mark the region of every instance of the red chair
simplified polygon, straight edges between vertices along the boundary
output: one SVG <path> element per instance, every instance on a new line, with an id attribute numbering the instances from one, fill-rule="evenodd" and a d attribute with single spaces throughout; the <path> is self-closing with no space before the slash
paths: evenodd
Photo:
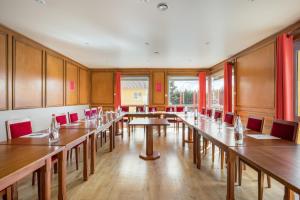
<path id="1" fill-rule="evenodd" d="M 209 117 L 212 117 L 212 109 L 207 109 L 206 111 L 206 115 Z"/>
<path id="2" fill-rule="evenodd" d="M 136 106 L 136 112 L 145 112 L 145 110 L 144 106 Z"/>
<path id="3" fill-rule="evenodd" d="M 234 113 L 229 112 L 227 113 L 226 113 L 224 118 L 224 122 L 228 124 L 233 125 L 234 121 Z"/>
<path id="4" fill-rule="evenodd" d="M 204 115 L 206 114 L 206 108 L 202 108 L 201 110 L 201 114 Z"/>
<path id="5" fill-rule="evenodd" d="M 86 109 L 84 110 L 84 114 L 86 118 L 86 119 L 90 119 L 91 117 L 91 110 L 90 109 Z"/>
<path id="6" fill-rule="evenodd" d="M 270 135 L 286 140 L 293 142 L 296 142 L 297 140 L 298 126 L 298 122 L 290 121 L 278 120 L 274 120 L 273 123 Z"/>
<path id="7" fill-rule="evenodd" d="M 215 109 L 214 118 L 216 121 L 218 118 L 222 118 L 222 111 L 216 110 Z"/>
<path id="8" fill-rule="evenodd" d="M 157 107 L 153 106 L 149 106 L 149 112 L 157 112 Z"/>
<path id="9" fill-rule="evenodd" d="M 57 123 L 61 125 L 64 125 L 68 123 L 67 119 L 67 115 L 66 114 L 62 114 L 60 115 L 56 115 L 55 118 Z"/>
<path id="10" fill-rule="evenodd" d="M 176 112 L 184 112 L 184 106 L 177 106 L 176 108 Z"/>
<path id="11" fill-rule="evenodd" d="M 173 106 L 170 106 L 166 107 L 165 111 L 168 112 L 175 112 L 176 110 L 177 109 Z M 167 118 L 170 123 L 174 123 L 174 129 L 176 129 L 176 126 L 177 122 L 176 118 Z M 165 134 L 166 136 L 166 133 Z"/>
<path id="12" fill-rule="evenodd" d="M 96 108 L 91 108 L 90 113 L 91 111 L 91 118 L 96 118 L 98 114 L 98 109 Z"/>
<path id="13" fill-rule="evenodd" d="M 121 106 L 121 111 L 124 112 L 129 112 L 129 106 Z"/>
<path id="14" fill-rule="evenodd" d="M 73 123 L 78 122 L 79 118 L 78 117 L 78 113 L 75 112 L 71 113 L 69 111 L 68 115 L 70 124 L 71 123 Z"/>
<path id="15" fill-rule="evenodd" d="M 6 121 L 7 135 L 7 139 L 12 139 L 24 136 L 29 134 L 32 133 L 32 127 L 30 119 L 19 119 L 17 120 L 12 120 Z"/>
<path id="16" fill-rule="evenodd" d="M 165 111 L 168 112 L 175 112 L 175 110 L 176 110 L 174 106 L 170 106 L 166 107 Z"/>
<path id="17" fill-rule="evenodd" d="M 249 116 L 248 119 L 247 123 L 246 128 L 251 130 L 257 132 L 261 133 L 263 129 L 264 122 L 264 118 L 263 117 L 259 117 Z"/>

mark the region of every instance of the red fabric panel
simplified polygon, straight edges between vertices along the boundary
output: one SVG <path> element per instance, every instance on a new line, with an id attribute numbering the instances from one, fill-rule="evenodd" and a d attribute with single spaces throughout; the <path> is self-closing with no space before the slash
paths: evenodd
<path id="1" fill-rule="evenodd" d="M 70 121 L 71 123 L 79 121 L 78 120 L 78 114 L 76 113 L 72 113 L 69 115 Z"/>
<path id="2" fill-rule="evenodd" d="M 176 108 L 176 112 L 183 112 L 184 110 L 184 106 L 177 106 Z"/>
<path id="3" fill-rule="evenodd" d="M 144 107 L 145 106 L 136 106 L 136 112 L 145 112 Z"/>
<path id="4" fill-rule="evenodd" d="M 120 72 L 116 72 L 115 75 L 115 94 L 114 103 L 115 109 L 117 109 L 119 105 L 120 107 L 121 103 L 121 74 Z"/>
<path id="5" fill-rule="evenodd" d="M 10 129 L 11 137 L 12 139 L 20 137 L 32 133 L 32 131 L 31 122 L 29 121 L 25 121 L 27 122 L 23 122 L 12 124 L 10 124 Z"/>
<path id="6" fill-rule="evenodd" d="M 85 113 L 84 113 L 86 117 L 91 117 L 91 110 L 85 110 Z"/>
<path id="7" fill-rule="evenodd" d="M 97 109 L 91 109 L 91 115 L 93 116 L 97 116 Z"/>
<path id="8" fill-rule="evenodd" d="M 171 112 L 171 108 L 173 113 L 174 111 L 175 113 L 175 107 L 169 106 L 170 107 L 166 107 L 166 112 Z"/>
<path id="9" fill-rule="evenodd" d="M 149 112 L 156 112 L 157 111 L 157 107 L 149 107 Z"/>
<path id="10" fill-rule="evenodd" d="M 246 128 L 254 131 L 261 132 L 262 132 L 262 122 L 263 122 L 262 120 L 249 117 L 248 120 Z"/>
<path id="11" fill-rule="evenodd" d="M 229 124 L 233 124 L 234 120 L 234 115 L 230 113 L 226 113 L 224 118 L 224 122 L 225 122 Z"/>
<path id="12" fill-rule="evenodd" d="M 293 36 L 287 36 L 287 34 L 284 34 L 277 37 L 277 55 L 276 59 L 277 63 L 276 64 L 277 68 L 276 79 L 276 117 L 277 119 L 293 121 L 294 119 L 294 67 Z"/>
<path id="13" fill-rule="evenodd" d="M 198 76 L 199 80 L 199 94 L 198 109 L 200 113 L 201 111 L 201 109 L 206 107 L 206 72 L 200 72 Z"/>
<path id="14" fill-rule="evenodd" d="M 56 116 L 56 122 L 60 124 L 61 125 L 67 124 L 67 116 L 65 115 L 59 115 L 61 116 Z"/>
<path id="15" fill-rule="evenodd" d="M 272 128 L 271 131 L 271 135 L 277 137 L 282 138 L 280 139 L 288 140 L 294 142 L 296 137 L 294 134 L 295 133 L 294 126 L 286 124 L 273 122 Z"/>
<path id="16" fill-rule="evenodd" d="M 207 109 L 206 113 L 208 117 L 211 117 L 212 115 L 212 109 Z"/>
<path id="17" fill-rule="evenodd" d="M 222 118 L 222 113 L 223 112 L 219 111 L 216 110 L 214 114 L 214 118 L 215 120 L 219 118 Z"/>
<path id="18" fill-rule="evenodd" d="M 232 64 L 228 62 L 226 62 L 224 66 L 224 113 L 231 112 L 232 112 Z"/>
<path id="19" fill-rule="evenodd" d="M 129 112 L 129 106 L 121 106 L 121 111 L 124 112 Z"/>

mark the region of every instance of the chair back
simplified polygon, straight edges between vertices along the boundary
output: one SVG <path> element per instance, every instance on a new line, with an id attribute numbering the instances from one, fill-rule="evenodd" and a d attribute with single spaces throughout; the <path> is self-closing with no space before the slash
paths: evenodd
<path id="1" fill-rule="evenodd" d="M 254 131 L 262 133 L 264 123 L 264 119 L 263 117 L 259 117 L 249 116 L 248 119 L 247 123 L 246 128 Z"/>
<path id="2" fill-rule="evenodd" d="M 184 106 L 177 106 L 176 108 L 176 112 L 183 112 L 184 110 Z"/>
<path id="3" fill-rule="evenodd" d="M 169 112 L 175 112 L 175 107 L 173 106 L 169 106 L 165 108 L 167 109 L 164 111 Z"/>
<path id="4" fill-rule="evenodd" d="M 129 112 L 129 106 L 120 106 L 122 112 Z"/>
<path id="5" fill-rule="evenodd" d="M 201 110 L 201 114 L 204 115 L 206 114 L 206 108 L 202 108 Z"/>
<path id="6" fill-rule="evenodd" d="M 298 122 L 290 121 L 278 120 L 274 120 L 272 126 L 271 133 L 270 135 L 281 138 L 282 139 L 287 140 L 292 142 L 296 142 L 297 140 L 298 126 Z"/>
<path id="7" fill-rule="evenodd" d="M 97 117 L 98 113 L 98 109 L 96 108 L 91 108 L 90 112 L 91 110 L 91 117 L 93 118 Z"/>
<path id="8" fill-rule="evenodd" d="M 89 117 L 90 119 L 92 115 L 91 114 L 91 110 L 89 109 L 85 109 L 84 112 L 85 117 L 89 119 Z"/>
<path id="9" fill-rule="evenodd" d="M 157 107 L 153 106 L 149 106 L 149 112 L 157 112 Z"/>
<path id="10" fill-rule="evenodd" d="M 74 112 L 73 113 L 69 112 L 68 115 L 70 124 L 71 123 L 78 122 L 79 118 L 78 117 L 78 113 Z"/>
<path id="11" fill-rule="evenodd" d="M 145 112 L 144 106 L 136 106 L 136 112 Z"/>
<path id="12" fill-rule="evenodd" d="M 64 125 L 68 123 L 67 119 L 67 115 L 65 114 L 61 114 L 59 115 L 55 115 L 56 122 L 61 125 Z"/>
<path id="13" fill-rule="evenodd" d="M 6 121 L 7 137 L 7 139 L 12 139 L 20 137 L 32 133 L 32 127 L 30 119 L 24 118 L 26 119 L 22 119 L 10 120 Z"/>
<path id="14" fill-rule="evenodd" d="M 215 109 L 214 118 L 216 121 L 218 118 L 222 118 L 222 111 L 216 110 Z"/>
<path id="15" fill-rule="evenodd" d="M 209 117 L 212 117 L 212 109 L 208 108 L 206 111 L 206 115 Z"/>
<path id="16" fill-rule="evenodd" d="M 229 112 L 225 114 L 224 121 L 225 123 L 233 125 L 234 121 L 234 114 L 235 113 Z"/>

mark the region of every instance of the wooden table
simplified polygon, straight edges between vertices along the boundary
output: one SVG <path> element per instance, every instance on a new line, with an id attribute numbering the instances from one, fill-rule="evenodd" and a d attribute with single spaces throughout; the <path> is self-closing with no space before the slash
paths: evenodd
<path id="1" fill-rule="evenodd" d="M 131 125 L 139 125 L 146 126 L 146 151 L 145 153 L 143 152 L 140 153 L 139 157 L 145 160 L 154 160 L 159 158 L 160 157 L 160 153 L 156 151 L 153 151 L 153 126 L 168 126 L 169 124 L 168 120 L 166 119 L 159 119 L 148 118 L 144 119 L 134 119 L 128 124 Z"/>
<path id="2" fill-rule="evenodd" d="M 49 200 L 51 199 L 51 160 L 53 156 L 58 154 L 61 160 L 64 154 L 64 147 L 44 146 L 15 145 L 0 145 L 0 191 L 5 189 L 9 187 L 14 184 L 21 179 L 37 170 L 41 171 L 40 172 L 40 182 L 40 187 L 39 197 L 40 199 Z M 58 199 L 66 199 L 66 192 L 65 187 L 60 184 L 59 195 Z M 63 179 L 64 173 L 64 163 L 60 162 L 59 167 L 59 179 Z"/>
<path id="3" fill-rule="evenodd" d="M 258 170 L 259 174 L 258 176 L 263 175 L 259 173 L 261 172 L 265 173 L 284 185 L 285 187 L 285 192 L 284 199 L 290 199 L 290 189 L 299 194 L 300 192 L 300 152 L 300 145 L 295 145 L 293 146 L 269 146 L 247 147 L 233 147 L 229 149 L 228 171 L 227 182 L 227 199 L 234 200 L 234 184 L 235 180 L 232 176 L 233 166 L 235 166 L 236 158 L 237 156 L 249 163 Z"/>

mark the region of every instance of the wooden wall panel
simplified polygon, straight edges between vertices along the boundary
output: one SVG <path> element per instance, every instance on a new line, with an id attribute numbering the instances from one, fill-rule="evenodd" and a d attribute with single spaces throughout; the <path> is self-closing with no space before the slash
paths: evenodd
<path id="1" fill-rule="evenodd" d="M 275 43 L 270 43 L 262 47 L 254 50 L 244 55 L 237 58 L 236 67 L 236 94 L 237 92 L 236 100 L 237 100 L 236 104 L 237 113 L 241 116 L 244 121 L 246 121 L 249 115 L 264 116 L 265 118 L 265 132 L 269 132 L 275 110 Z"/>
<path id="2" fill-rule="evenodd" d="M 43 106 L 43 50 L 38 47 L 32 45 L 22 41 L 14 40 L 13 73 L 13 109 L 30 108 L 35 108 Z"/>
<path id="3" fill-rule="evenodd" d="M 87 104 L 89 103 L 90 87 L 90 75 L 88 70 L 80 68 L 79 71 L 79 103 L 82 104 Z"/>
<path id="4" fill-rule="evenodd" d="M 8 107 L 7 97 L 8 93 L 7 82 L 8 67 L 7 58 L 7 43 L 8 35 L 0 32 L 0 110 L 6 110 Z"/>
<path id="5" fill-rule="evenodd" d="M 46 56 L 46 105 L 47 107 L 54 106 L 63 106 L 64 104 L 64 60 L 58 56 L 47 53 Z"/>
<path id="6" fill-rule="evenodd" d="M 66 90 L 65 88 L 66 94 L 66 105 L 71 106 L 69 105 L 74 105 L 78 104 L 78 67 L 75 65 L 71 63 L 67 62 L 66 65 L 66 84 L 65 82 Z"/>
<path id="7" fill-rule="evenodd" d="M 104 71 L 96 71 L 98 72 L 93 72 L 91 75 L 92 84 L 91 95 L 91 104 L 94 105 L 100 105 L 113 106 L 114 102 L 114 72 Z"/>
<path id="8" fill-rule="evenodd" d="M 152 75 L 152 105 L 163 105 L 166 103 L 165 100 L 165 75 L 164 71 L 159 71 L 157 72 L 153 72 Z"/>

